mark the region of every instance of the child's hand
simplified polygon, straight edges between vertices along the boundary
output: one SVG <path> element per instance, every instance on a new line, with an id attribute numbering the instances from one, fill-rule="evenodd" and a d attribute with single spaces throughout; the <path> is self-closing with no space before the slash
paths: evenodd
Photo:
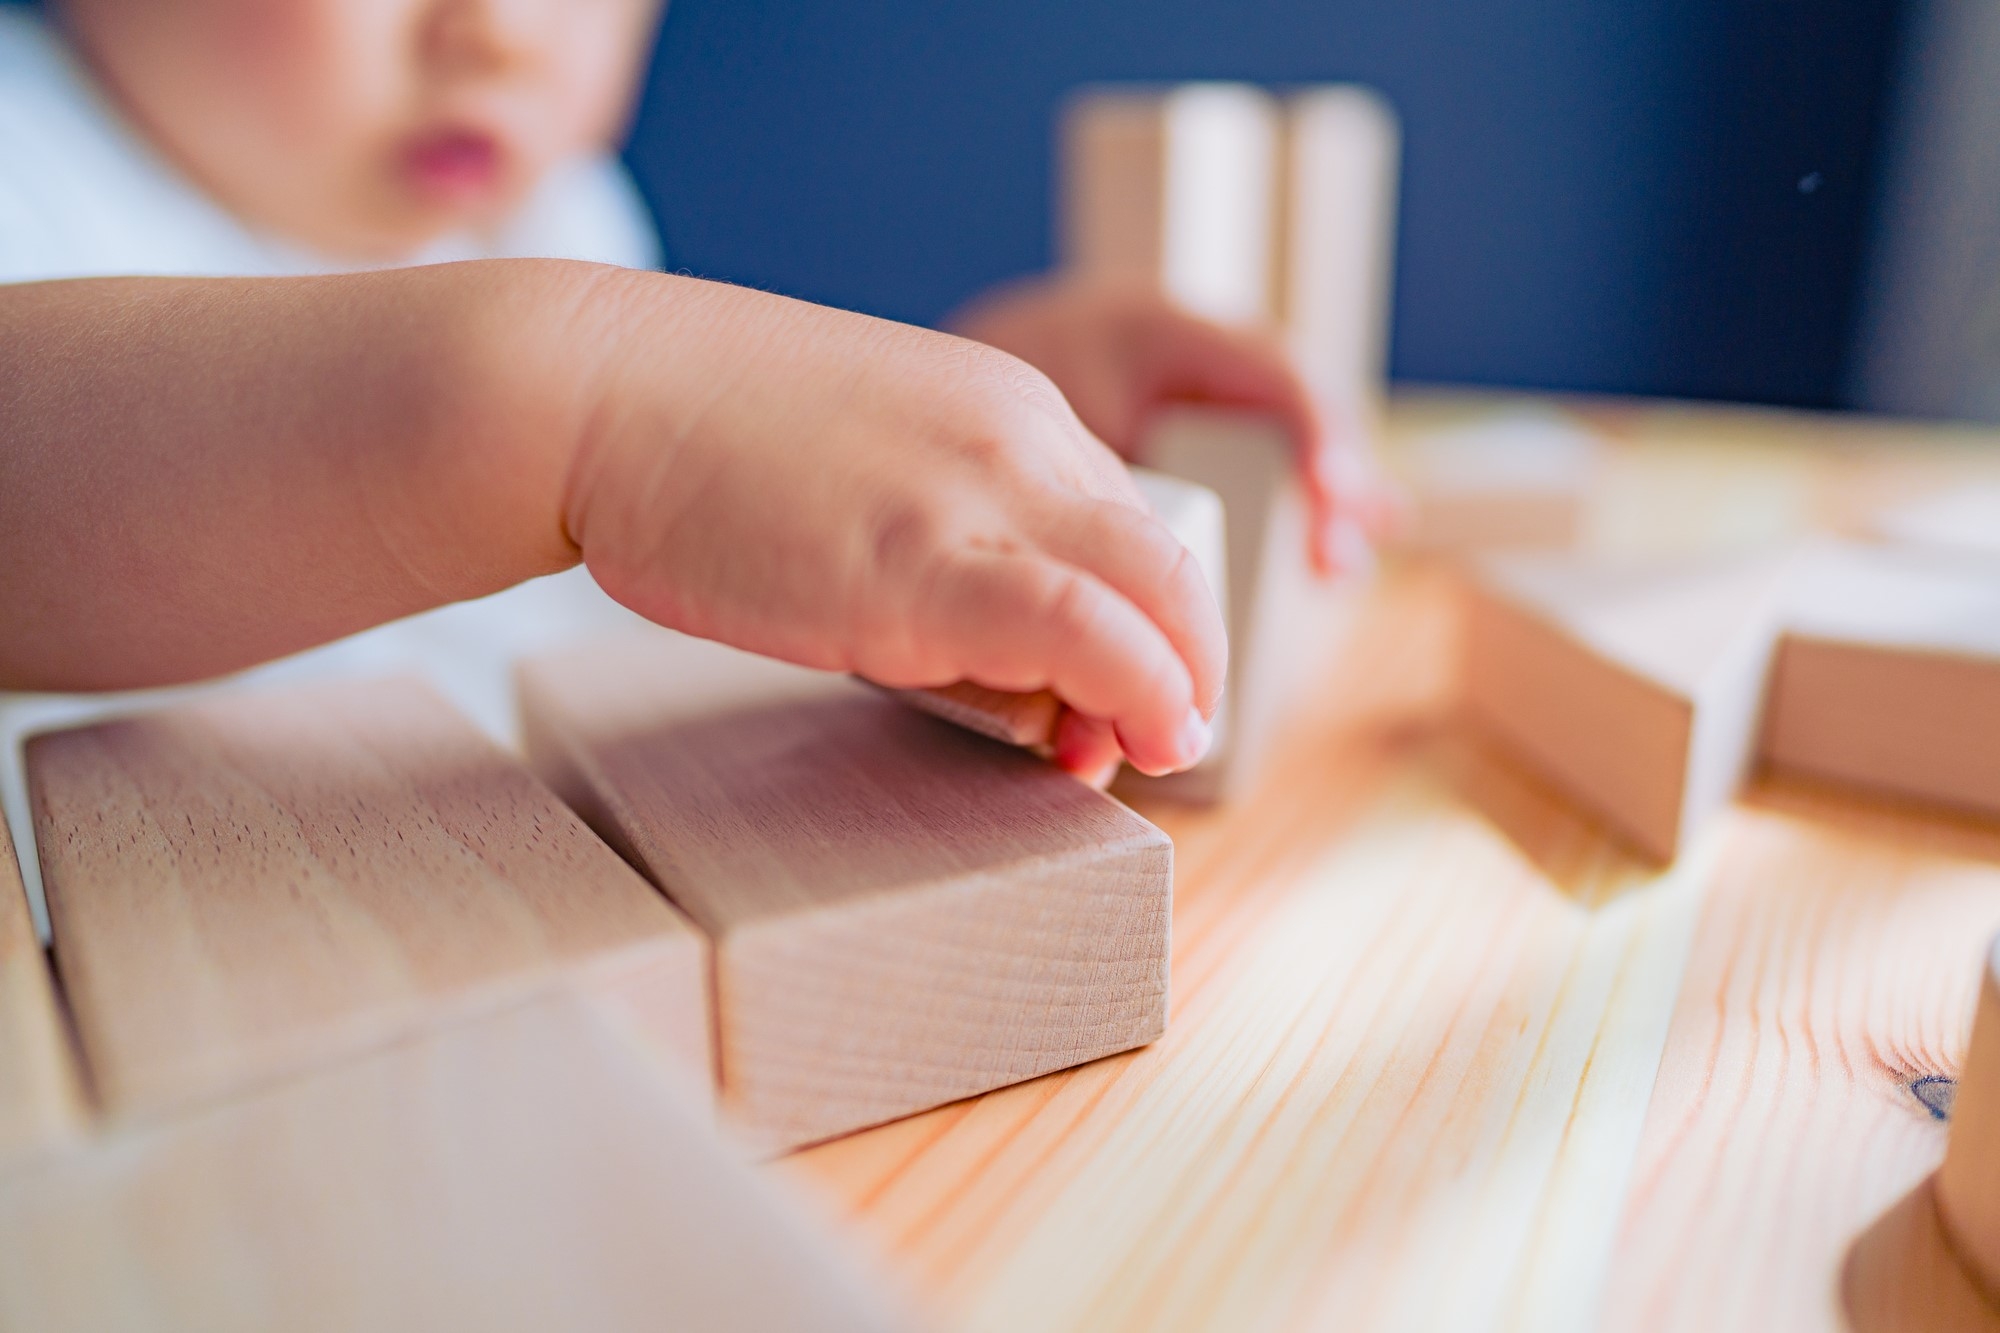
<path id="1" fill-rule="evenodd" d="M 1282 347 L 1267 334 L 1213 323 L 1186 312 L 1143 285 L 1058 277 L 1013 285 L 975 303 L 952 321 L 957 332 L 1019 356 L 1045 373 L 1066 396 L 1083 424 L 1123 457 L 1138 461 L 1145 427 L 1156 409 L 1181 401 L 1258 409 L 1282 420 L 1297 444 L 1300 476 L 1313 513 L 1311 554 L 1317 567 L 1328 572 L 1367 562 L 1369 538 L 1380 535 L 1392 517 L 1392 500 L 1374 474 L 1368 442 L 1358 416 L 1328 425 Z"/>
<path id="2" fill-rule="evenodd" d="M 631 608 L 672 627 L 812 666 L 855 672 L 890 687 L 938 686 L 964 679 L 1011 692 L 1051 688 L 1070 708 L 1057 739 L 1057 761 L 1081 774 L 1099 771 L 1121 751 L 1142 771 L 1167 772 L 1199 759 L 1223 678 L 1226 643 L 1214 602 L 1193 559 L 1146 507 L 1117 458 L 1085 429 L 1049 380 L 1022 361 L 974 342 L 731 287 L 646 275 L 609 281 L 597 305 L 612 352 L 566 492 L 565 525 L 602 587 Z"/>

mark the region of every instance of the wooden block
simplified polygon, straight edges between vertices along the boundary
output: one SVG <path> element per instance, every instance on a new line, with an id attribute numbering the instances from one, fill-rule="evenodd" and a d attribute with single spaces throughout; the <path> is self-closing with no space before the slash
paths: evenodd
<path id="1" fill-rule="evenodd" d="M 1986 956 L 1972 1035 L 1952 1107 L 1950 1132 L 1945 1159 L 1936 1178 L 1936 1197 L 1942 1223 L 1953 1242 L 1952 1248 L 1990 1303 L 2000 1307 L 2000 939 Z"/>
<path id="2" fill-rule="evenodd" d="M 1763 755 L 1776 767 L 1988 814 L 2000 814 L 2000 575 L 1990 567 L 1912 551 L 1830 545 L 1812 553 L 1789 600 L 1785 634 L 1778 652 L 1762 742 Z"/>
<path id="3" fill-rule="evenodd" d="M 891 690 L 887 693 L 917 708 L 994 739 L 1045 752 L 1053 743 L 1063 703 L 1052 692 L 1010 693 L 964 681 L 930 689 Z M 1207 488 L 1143 468 L 1133 468 L 1131 474 L 1148 503 L 1193 556 L 1221 606 L 1227 590 L 1222 503 L 1217 495 Z M 1213 726 L 1226 725 L 1219 711 Z"/>
<path id="4" fill-rule="evenodd" d="M 42 950 L 34 928 L 7 823 L 0 818 L 0 1171 L 16 1158 L 61 1140 L 75 1128 L 81 1106 L 67 1039 Z"/>
<path id="5" fill-rule="evenodd" d="M 1225 322 L 1254 323 L 1270 319 L 1273 294 L 1280 117 L 1271 98 L 1247 84 L 1197 83 L 1171 88 L 1100 89 L 1084 93 L 1068 104 L 1062 121 L 1059 243 L 1063 265 L 1073 270 L 1154 285 L 1191 311 Z"/>
<path id="6" fill-rule="evenodd" d="M 543 786 L 420 684 L 398 681 L 217 697 L 178 708 L 31 739 L 26 757 L 58 966 L 101 1100 L 116 1115 L 225 1092 L 388 1037 L 468 1004 L 561 975 L 588 976 L 595 993 L 626 1008 L 664 1048 L 699 1069 L 709 1066 L 703 943 L 690 926 Z"/>
<path id="7" fill-rule="evenodd" d="M 1186 772 L 1153 778 L 1127 770 L 1114 787 L 1120 794 L 1161 796 L 1200 804 L 1240 796 L 1258 774 L 1270 741 L 1303 677 L 1316 664 L 1299 637 L 1312 576 L 1307 566 L 1306 504 L 1294 476 L 1294 451 L 1283 429 L 1270 420 L 1241 412 L 1188 408 L 1161 414 L 1150 434 L 1144 455 L 1152 468 L 1209 488 L 1221 497 L 1225 531 L 1226 613 L 1232 655 L 1221 716 L 1226 720 L 1205 760 Z"/>
<path id="8" fill-rule="evenodd" d="M 1379 409 L 1386 374 L 1396 220 L 1400 137 L 1394 113 L 1378 94 L 1357 85 L 1328 85 L 1293 94 L 1284 106 L 1284 171 L 1278 318 L 1302 375 L 1324 402 L 1349 405 L 1370 415 Z"/>
<path id="9" fill-rule="evenodd" d="M 537 660 L 521 669 L 523 730 L 534 766 L 707 932 L 713 942 L 722 1105 L 727 1118 L 759 1149 L 802 1145 L 1151 1041 L 1165 1026 L 1172 846 L 1162 833 L 1118 804 L 1029 755 L 927 718 L 854 682 L 662 632 Z"/>
<path id="10" fill-rule="evenodd" d="M 412 1039 L 178 1119 L 130 1130 L 88 1150 L 44 1162 L 0 1191 L 0 1326 L 23 1329 L 216 1333 L 236 1330 L 893 1329 L 899 1320 L 799 1213 L 724 1146 L 657 1068 L 580 1000 L 550 997 Z"/>
<path id="11" fill-rule="evenodd" d="M 1516 409 L 1461 425 L 1430 432 L 1408 441 L 1389 458 L 1410 499 L 1409 521 L 1398 542 L 1404 549 L 1432 553 L 1458 553 L 1506 549 L 1560 548 L 1573 545 L 1579 536 L 1598 453 L 1597 439 L 1572 417 L 1554 410 Z"/>
<path id="12" fill-rule="evenodd" d="M 1987 558 L 2000 558 L 2000 486 L 1964 485 L 1884 510 L 1869 522 L 1870 535 L 1892 543 Z"/>
<path id="13" fill-rule="evenodd" d="M 1735 794 L 1753 753 L 1760 704 L 1776 632 L 1778 601 L 1790 562 L 1771 557 L 1668 566 L 1595 563 L 1560 557 L 1514 555 L 1485 561 L 1470 583 L 1463 682 L 1472 719 L 1502 739 L 1549 780 L 1653 857 L 1670 860 L 1693 832 Z"/>

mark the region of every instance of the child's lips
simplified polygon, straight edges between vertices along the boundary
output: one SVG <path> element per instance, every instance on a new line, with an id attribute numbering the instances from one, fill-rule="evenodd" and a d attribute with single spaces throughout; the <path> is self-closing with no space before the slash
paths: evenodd
<path id="1" fill-rule="evenodd" d="M 454 129 L 421 134 L 410 140 L 402 152 L 402 165 L 407 178 L 421 196 L 447 206 L 466 206 L 487 203 L 499 192 L 504 172 L 504 156 L 496 137 L 481 131 Z"/>

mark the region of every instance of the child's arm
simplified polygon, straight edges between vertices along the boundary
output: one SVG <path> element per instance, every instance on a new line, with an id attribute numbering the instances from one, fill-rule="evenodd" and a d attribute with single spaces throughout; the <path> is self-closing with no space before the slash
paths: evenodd
<path id="1" fill-rule="evenodd" d="M 1008 691 L 1052 688 L 1080 713 L 1057 747 L 1066 764 L 1089 769 L 1114 745 L 1149 771 L 1184 766 L 1198 756 L 1223 675 L 1223 632 L 1197 569 L 1045 378 L 1014 358 L 956 338 L 691 279 L 564 263 L 500 262 L 322 279 L 83 281 L 0 287 L 0 686 L 93 690 L 183 680 L 228 670 L 584 560 L 610 594 L 657 621 L 752 649 L 905 687 L 967 679 Z"/>
<path id="2" fill-rule="evenodd" d="M 1395 499 L 1377 476 L 1362 417 L 1352 404 L 1317 405 L 1283 347 L 1265 332 L 1214 323 L 1186 312 L 1149 287 L 1127 281 L 1060 275 L 1012 284 L 977 300 L 953 320 L 955 330 L 1021 357 L 1049 375 L 1070 401 L 1086 427 L 1122 456 L 1142 462 L 1143 431 L 1152 412 L 1173 402 L 1201 402 L 1259 410 L 1280 420 L 1296 441 L 1300 478 L 1313 514 L 1311 555 L 1323 571 L 1367 559 L 1366 543 L 1393 524 Z"/>

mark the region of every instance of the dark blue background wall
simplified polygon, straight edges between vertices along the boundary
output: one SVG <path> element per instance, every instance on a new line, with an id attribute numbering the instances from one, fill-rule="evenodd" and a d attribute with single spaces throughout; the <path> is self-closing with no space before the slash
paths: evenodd
<path id="1" fill-rule="evenodd" d="M 1065 90 L 1091 80 L 1227 77 L 1276 82 L 1360 79 L 1384 90 L 1404 116 L 1406 155 L 1393 364 L 1400 378 L 1827 404 L 1838 401 L 1868 212 L 1874 146 L 1896 26 L 1897 0 L 1023 0 L 998 5 L 915 0 L 674 0 L 630 154 L 678 267 L 926 323 L 986 284 L 1048 263 L 1051 115 Z"/>

